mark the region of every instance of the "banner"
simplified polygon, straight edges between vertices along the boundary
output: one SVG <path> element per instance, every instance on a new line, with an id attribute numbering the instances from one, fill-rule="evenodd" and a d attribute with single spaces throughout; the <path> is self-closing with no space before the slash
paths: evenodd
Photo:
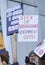
<path id="1" fill-rule="evenodd" d="M 19 16 L 22 15 L 23 10 L 22 12 L 22 6 L 16 6 L 16 7 L 8 9 L 7 10 L 6 16 L 7 22 L 7 35 L 12 35 L 14 33 L 18 33 L 18 28 L 19 20 Z"/>
<path id="2" fill-rule="evenodd" d="M 37 42 L 38 40 L 38 15 L 22 15 L 24 16 L 20 16 L 19 19 L 19 31 L 18 36 L 17 39 L 18 37 L 18 42 Z"/>

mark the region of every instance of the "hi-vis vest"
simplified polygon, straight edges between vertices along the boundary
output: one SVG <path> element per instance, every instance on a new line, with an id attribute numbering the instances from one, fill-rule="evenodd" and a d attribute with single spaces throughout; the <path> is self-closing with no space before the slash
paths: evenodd
<path id="1" fill-rule="evenodd" d="M 5 48 L 4 43 L 1 32 L 0 33 L 0 50 L 1 50 Z"/>

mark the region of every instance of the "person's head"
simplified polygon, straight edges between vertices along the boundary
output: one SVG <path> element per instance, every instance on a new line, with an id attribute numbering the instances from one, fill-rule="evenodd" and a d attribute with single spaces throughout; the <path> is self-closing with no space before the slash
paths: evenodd
<path id="1" fill-rule="evenodd" d="M 34 52 L 35 51 L 31 51 L 29 54 L 29 61 L 32 62 L 33 62 L 34 59 L 35 61 L 36 56 Z"/>
<path id="2" fill-rule="evenodd" d="M 6 53 L 4 53 L 0 55 L 1 59 L 2 65 L 8 65 L 9 61 L 9 55 L 7 51 Z"/>
<path id="3" fill-rule="evenodd" d="M 25 64 L 27 65 L 36 65 L 36 64 L 32 62 L 28 62 L 28 63 Z"/>

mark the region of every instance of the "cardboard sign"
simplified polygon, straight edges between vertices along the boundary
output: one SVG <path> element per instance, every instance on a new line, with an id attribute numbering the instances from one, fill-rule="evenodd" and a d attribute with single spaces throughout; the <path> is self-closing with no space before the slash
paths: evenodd
<path id="1" fill-rule="evenodd" d="M 17 39 L 18 37 L 18 42 L 37 42 L 38 40 L 38 15 L 22 15 L 24 16 L 20 16 L 19 21 L 19 31 L 18 36 Z"/>
<path id="2" fill-rule="evenodd" d="M 37 54 L 35 55 L 39 55 L 37 56 L 42 57 L 44 54 L 45 53 L 43 48 L 40 46 L 38 47 L 33 51 Z"/>
<path id="3" fill-rule="evenodd" d="M 7 10 L 6 16 L 7 22 L 7 35 L 12 35 L 14 33 L 18 33 L 18 28 L 19 20 L 19 16 L 22 15 L 23 12 L 22 9 L 21 5 L 16 7 L 8 9 Z"/>
<path id="4" fill-rule="evenodd" d="M 43 40 L 43 43 L 37 47 L 34 51 L 39 57 L 42 57 L 45 53 L 45 44 Z"/>

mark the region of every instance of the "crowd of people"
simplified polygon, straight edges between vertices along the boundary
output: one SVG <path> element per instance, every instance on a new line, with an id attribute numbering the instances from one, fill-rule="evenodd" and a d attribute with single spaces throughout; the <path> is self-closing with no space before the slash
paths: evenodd
<path id="1" fill-rule="evenodd" d="M 41 58 L 36 55 L 32 50 L 29 54 L 30 55 L 25 57 L 25 61 L 26 65 L 45 65 L 45 53 Z"/>
<path id="2" fill-rule="evenodd" d="M 25 57 L 25 61 L 26 65 L 45 65 L 45 54 L 41 57 L 37 56 L 34 51 L 31 51 L 28 56 Z M 37 46 L 37 47 L 43 44 L 41 43 L 43 42 L 40 42 Z"/>
<path id="3" fill-rule="evenodd" d="M 12 63 L 14 64 L 9 63 L 9 55 L 8 51 L 4 52 L 6 53 L 0 54 L 0 65 L 20 65 L 19 64 L 16 60 Z M 25 61 L 26 65 L 36 65 L 34 62 L 34 61 L 36 57 L 35 53 L 32 51 L 29 53 L 29 56 L 26 56 Z"/>
<path id="4" fill-rule="evenodd" d="M 45 53 L 41 58 L 37 56 L 34 52 L 35 51 L 31 51 L 28 56 L 25 57 L 25 64 L 28 65 L 45 65 Z M 3 50 L 0 50 L 0 65 L 19 65 L 19 62 L 15 59 L 13 63 L 11 63 L 13 64 L 9 63 L 9 53 L 10 52 L 6 51 L 5 47 Z M 38 46 L 41 44 L 42 44 L 41 42 Z M 4 53 L 2 53 L 3 51 Z M 5 51 L 6 52 L 4 52 L 4 51 Z"/>
<path id="5" fill-rule="evenodd" d="M 31 51 L 28 56 L 25 57 L 25 63 L 26 65 L 45 65 L 45 53 L 42 58 L 40 58 L 35 54 L 34 51 Z M 7 50 L 5 53 L 2 54 L 0 54 L 0 65 L 19 65 L 19 63 L 16 60 L 12 64 L 11 63 L 9 63 L 9 54 Z M 39 63 L 39 61 L 42 61 Z M 38 59 L 39 59 L 39 60 Z M 37 60 L 38 60 L 38 61 Z M 41 64 L 40 64 L 41 63 Z"/>

